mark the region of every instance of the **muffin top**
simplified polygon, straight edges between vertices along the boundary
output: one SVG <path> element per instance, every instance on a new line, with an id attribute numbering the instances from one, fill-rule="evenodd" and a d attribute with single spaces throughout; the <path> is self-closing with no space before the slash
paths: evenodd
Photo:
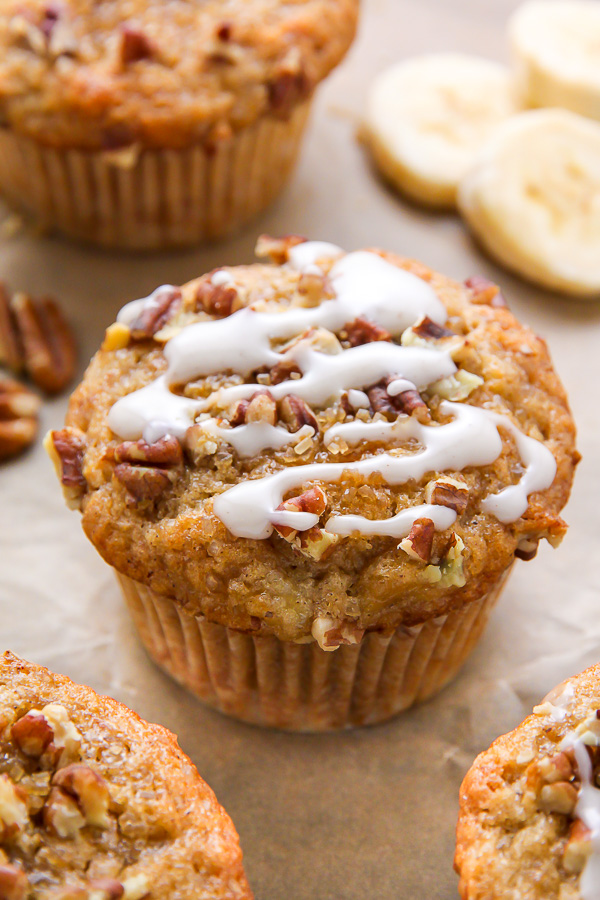
<path id="1" fill-rule="evenodd" d="M 532 558 L 542 536 L 557 545 L 566 529 L 558 514 L 568 496 L 575 462 L 574 427 L 562 388 L 552 368 L 544 343 L 517 323 L 494 286 L 478 279 L 463 287 L 416 263 L 374 250 L 345 253 L 335 245 L 292 238 L 260 240 L 259 254 L 270 254 L 276 264 L 217 269 L 179 288 L 167 285 L 123 308 L 72 398 L 64 430 L 50 433 L 48 445 L 71 503 L 82 508 L 84 530 L 106 560 L 123 573 L 176 600 L 191 612 L 239 629 L 273 633 L 289 641 L 316 638 L 323 646 L 360 638 L 363 631 L 415 624 L 483 596 L 516 556 Z"/>
<path id="2" fill-rule="evenodd" d="M 464 900 L 596 900 L 600 891 L 600 694 L 600 666 L 596 665 L 558 686 L 516 730 L 500 738 L 476 760 L 461 786 L 455 867 L 461 876 L 460 891 Z"/>
<path id="3" fill-rule="evenodd" d="M 142 721 L 135 713 L 110 698 L 98 696 L 94 691 L 7 653 L 0 660 L 0 897 L 12 900 L 189 900 L 202 897 L 208 900 L 243 900 L 252 896 L 245 879 L 237 835 L 230 820 L 168 730 Z"/>
<path id="4" fill-rule="evenodd" d="M 309 97 L 315 85 L 341 60 L 355 33 L 359 0 L 101 0 L 4 0 L 0 14 L 0 109 L 5 124 L 48 145 L 109 150 L 135 145 L 174 148 L 201 142 L 215 145 L 264 114 L 287 116 L 297 103 Z"/>

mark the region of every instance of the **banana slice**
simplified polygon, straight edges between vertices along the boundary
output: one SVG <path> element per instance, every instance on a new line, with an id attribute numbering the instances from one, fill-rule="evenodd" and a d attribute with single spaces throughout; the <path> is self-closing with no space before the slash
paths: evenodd
<path id="1" fill-rule="evenodd" d="M 506 267 L 543 286 L 571 294 L 592 298 L 600 296 L 600 124 L 565 110 L 549 109 L 524 112 L 503 124 L 485 146 L 459 187 L 458 202 L 460 211 L 483 246 Z"/>
<path id="2" fill-rule="evenodd" d="M 375 81 L 369 94 L 363 136 L 383 174 L 398 188 L 417 201 L 433 207 L 451 207 L 455 204 L 457 185 L 481 144 L 503 120 L 518 110 L 508 70 L 498 64 L 480 58 L 456 54 L 439 54 L 414 58 L 385 70 Z"/>
<path id="3" fill-rule="evenodd" d="M 517 86 L 524 105 L 544 107 L 553 106 L 567 108 L 586 116 L 600 120 L 600 3 L 596 0 L 532 0 L 517 9 L 509 23 L 509 34 Z"/>

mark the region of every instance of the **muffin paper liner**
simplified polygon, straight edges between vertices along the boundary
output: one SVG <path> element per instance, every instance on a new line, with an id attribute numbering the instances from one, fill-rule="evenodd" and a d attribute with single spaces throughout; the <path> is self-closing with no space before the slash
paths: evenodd
<path id="1" fill-rule="evenodd" d="M 265 116 L 209 151 L 200 145 L 182 150 L 155 150 L 89 151 L 58 149 L 47 146 L 29 137 L 16 134 L 7 127 L 0 128 L 0 189 L 11 202 L 34 216 L 42 227 L 55 228 L 76 239 L 104 246 L 135 250 L 187 245 L 224 236 L 238 229 L 264 209 L 282 189 L 294 165 L 309 112 L 310 100 L 298 105 L 287 120 Z"/>
<path id="2" fill-rule="evenodd" d="M 367 632 L 359 644 L 342 646 L 334 651 L 323 651 L 316 642 L 298 643 L 281 641 L 275 637 L 248 634 L 210 622 L 202 615 L 193 617 L 172 600 L 155 592 L 117 572 L 132 618 L 151 657 L 175 679 L 212 707 L 246 722 L 289 730 L 308 731 L 332 730 L 381 722 L 440 691 L 457 673 L 478 640 L 509 573 L 509 568 L 489 593 L 459 609 L 411 627 L 400 627 L 390 634 Z"/>

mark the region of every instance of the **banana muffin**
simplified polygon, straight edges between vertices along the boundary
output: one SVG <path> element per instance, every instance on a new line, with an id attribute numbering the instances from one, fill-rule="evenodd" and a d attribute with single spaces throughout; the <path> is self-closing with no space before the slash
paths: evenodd
<path id="1" fill-rule="evenodd" d="M 460 892 L 464 900 L 596 900 L 600 891 L 600 684 L 600 666 L 596 665 L 569 679 L 552 691 L 514 731 L 500 738 L 474 762 L 461 787 L 455 866 L 461 877 Z"/>
<path id="2" fill-rule="evenodd" d="M 252 900 L 244 874 L 238 838 L 232 823 L 171 733 L 159 726 L 146 723 L 128 708 L 83 686 L 5 653 L 0 660 L 0 897 L 4 900 L 193 900 Z"/>
<path id="3" fill-rule="evenodd" d="M 558 513 L 568 498 L 576 458 L 573 420 L 544 343 L 516 322 L 495 286 L 478 278 L 461 286 L 415 262 L 374 250 L 346 253 L 330 243 L 264 238 L 257 249 L 276 263 L 217 269 L 181 287 L 167 285 L 124 307 L 71 400 L 65 428 L 50 433 L 46 442 L 71 505 L 82 509 L 84 531 L 107 562 L 117 570 L 142 638 L 155 659 L 204 699 L 243 719 L 294 728 L 323 728 L 378 721 L 437 691 L 457 670 L 476 639 L 515 557 L 532 558 L 542 537 L 557 546 L 566 529 Z"/>
<path id="4" fill-rule="evenodd" d="M 4 0 L 0 16 L 0 187 L 12 202 L 33 213 L 42 222 L 76 238 L 119 248 L 152 248 L 216 238 L 235 230 L 263 209 L 283 187 L 295 160 L 315 87 L 343 57 L 355 34 L 359 0 L 190 0 L 183 2 L 140 0 Z"/>

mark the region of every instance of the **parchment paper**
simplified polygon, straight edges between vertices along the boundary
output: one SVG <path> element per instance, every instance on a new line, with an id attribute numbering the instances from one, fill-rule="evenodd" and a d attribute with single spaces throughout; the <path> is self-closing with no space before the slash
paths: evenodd
<path id="1" fill-rule="evenodd" d="M 452 862 L 459 782 L 475 755 L 501 733 L 514 727 L 537 699 L 557 682 L 600 659 L 599 463 L 600 305 L 561 299 L 523 284 L 482 257 L 455 216 L 428 214 L 403 203 L 377 180 L 354 136 L 369 81 L 382 68 L 405 55 L 437 50 L 462 50 L 500 59 L 506 58 L 503 24 L 515 0 L 365 0 L 361 33 L 348 59 L 320 91 L 297 173 L 286 192 L 268 214 L 236 240 L 206 249 L 167 255 L 119 257 L 24 232 L 0 243 L 0 277 L 15 289 L 54 294 L 62 301 L 78 332 L 82 370 L 120 306 L 165 282 L 180 283 L 217 265 L 251 262 L 256 234 L 296 232 L 338 243 L 348 249 L 376 244 L 418 258 L 460 280 L 478 272 L 501 282 L 514 312 L 548 340 L 556 366 L 568 390 L 580 432 L 579 447 L 584 456 L 566 514 L 571 531 L 557 552 L 544 547 L 532 563 L 519 563 L 483 639 L 458 680 L 433 701 L 380 727 L 329 736 L 295 736 L 249 727 L 207 710 L 153 666 L 140 647 L 112 576 L 81 532 L 78 514 L 66 510 L 54 474 L 39 443 L 31 452 L 0 470 L 0 645 L 124 701 L 146 718 L 171 728 L 234 820 L 240 834 L 250 881 L 259 900 L 415 900 L 457 897 Z M 41 432 L 62 422 L 67 398 L 44 404 Z"/>

